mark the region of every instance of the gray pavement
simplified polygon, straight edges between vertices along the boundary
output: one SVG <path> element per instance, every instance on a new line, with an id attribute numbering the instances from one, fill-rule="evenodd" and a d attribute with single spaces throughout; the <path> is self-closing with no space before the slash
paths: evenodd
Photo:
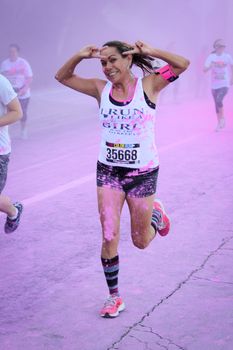
<path id="1" fill-rule="evenodd" d="M 226 97 L 227 128 L 220 133 L 214 133 L 215 121 L 212 100 L 197 100 L 175 105 L 163 105 L 158 109 L 157 143 L 159 147 L 161 164 L 158 187 L 158 195 L 163 201 L 172 219 L 171 233 L 165 238 L 157 237 L 145 251 L 138 250 L 131 244 L 128 208 L 124 207 L 122 217 L 120 250 L 120 289 L 127 308 L 118 318 L 112 320 L 99 318 L 98 313 L 107 294 L 107 290 L 99 258 L 101 239 L 98 217 L 94 174 L 99 140 L 95 101 L 60 89 L 40 94 L 35 94 L 30 107 L 31 120 L 28 140 L 19 140 L 17 125 L 12 127 L 13 149 L 6 192 L 14 199 L 23 200 L 25 207 L 24 215 L 19 230 L 9 236 L 2 233 L 0 240 L 0 283 L 1 287 L 0 304 L 0 350 L 108 350 L 112 349 L 131 350 L 177 350 L 233 350 L 233 344 L 233 184 L 233 97 L 232 92 Z M 1 216 L 0 223 L 3 228 L 5 218 Z"/>

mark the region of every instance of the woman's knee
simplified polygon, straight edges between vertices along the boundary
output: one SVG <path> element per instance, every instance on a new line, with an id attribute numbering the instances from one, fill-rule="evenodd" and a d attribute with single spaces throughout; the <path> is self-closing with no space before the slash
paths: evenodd
<path id="1" fill-rule="evenodd" d="M 149 245 L 150 241 L 150 240 L 144 237 L 141 237 L 136 235 L 132 235 L 132 238 L 134 246 L 140 249 L 144 249 Z"/>
<path id="2" fill-rule="evenodd" d="M 112 254 L 118 250 L 118 244 L 119 240 L 117 235 L 112 234 L 111 237 L 112 238 L 108 237 L 107 238 L 103 236 L 102 247 L 102 252 L 110 256 L 112 256 Z"/>
<path id="3" fill-rule="evenodd" d="M 222 99 L 218 99 L 216 102 L 216 109 L 218 113 L 223 106 L 223 100 Z"/>

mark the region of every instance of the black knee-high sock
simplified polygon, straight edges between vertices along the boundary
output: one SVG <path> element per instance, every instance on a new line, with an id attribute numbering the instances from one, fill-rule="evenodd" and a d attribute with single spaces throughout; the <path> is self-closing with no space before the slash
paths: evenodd
<path id="1" fill-rule="evenodd" d="M 119 295 L 118 286 L 118 282 L 119 262 L 119 257 L 118 255 L 110 259 L 106 259 L 101 257 L 101 259 L 103 267 L 106 280 L 109 290 L 110 295 L 114 294 Z"/>

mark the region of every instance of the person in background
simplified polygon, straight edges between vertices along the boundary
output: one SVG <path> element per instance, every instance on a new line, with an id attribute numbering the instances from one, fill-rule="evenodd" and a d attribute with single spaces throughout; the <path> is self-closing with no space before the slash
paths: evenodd
<path id="1" fill-rule="evenodd" d="M 229 88 L 233 83 L 233 60 L 230 54 L 226 53 L 225 50 L 226 45 L 222 39 L 217 39 L 213 44 L 214 50 L 207 58 L 204 65 L 204 72 L 211 71 L 211 85 L 212 93 L 214 100 L 217 117 L 217 124 L 216 131 L 219 131 L 225 127 L 225 118 L 224 111 L 223 100 L 227 93 Z"/>
<path id="2" fill-rule="evenodd" d="M 8 125 L 14 123 L 20 119 L 22 115 L 22 111 L 17 95 L 13 89 L 10 83 L 4 76 L 0 74 L 0 212 L 6 213 L 7 217 L 4 229 L 6 233 L 10 233 L 16 230 L 19 224 L 21 215 L 23 210 L 23 205 L 20 203 L 12 203 L 10 198 L 2 194 L 2 190 L 4 189 L 6 183 L 8 166 L 9 159 L 11 151 L 11 144 L 9 135 L 8 130 Z"/>
<path id="3" fill-rule="evenodd" d="M 21 138 L 26 139 L 28 134 L 27 129 L 27 122 L 28 114 L 27 116 L 28 107 L 30 99 L 30 86 L 32 82 L 33 75 L 31 67 L 29 63 L 23 58 L 19 56 L 20 49 L 17 44 L 11 44 L 9 48 L 9 57 L 2 62 L 1 66 L 0 71 L 10 82 L 14 90 L 17 94 L 23 113 L 22 119 L 20 120 L 21 124 Z"/>

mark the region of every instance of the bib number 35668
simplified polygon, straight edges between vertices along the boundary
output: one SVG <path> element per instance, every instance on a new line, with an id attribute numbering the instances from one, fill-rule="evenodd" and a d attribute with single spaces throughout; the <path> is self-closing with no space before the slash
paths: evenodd
<path id="1" fill-rule="evenodd" d="M 140 148 L 138 144 L 134 145 L 123 145 L 125 144 L 120 145 L 116 145 L 112 146 L 112 147 L 108 144 L 106 148 L 106 160 L 109 162 L 113 163 L 136 164 L 140 163 L 139 155 L 140 151 Z M 130 147 L 125 147 L 127 146 L 132 146 Z"/>

